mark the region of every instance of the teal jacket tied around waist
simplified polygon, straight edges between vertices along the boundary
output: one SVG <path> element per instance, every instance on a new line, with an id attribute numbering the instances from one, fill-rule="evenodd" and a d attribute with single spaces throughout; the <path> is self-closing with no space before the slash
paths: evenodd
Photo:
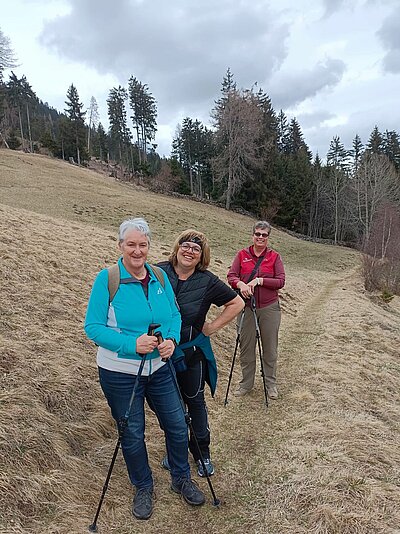
<path id="1" fill-rule="evenodd" d="M 177 372 L 186 370 L 186 366 L 184 360 L 184 349 L 190 348 L 195 346 L 201 349 L 207 361 L 207 371 L 206 379 L 211 391 L 212 396 L 214 396 L 217 383 L 217 367 L 214 353 L 211 345 L 210 338 L 202 333 L 200 333 L 195 339 L 177 346 L 175 349 L 172 359 L 175 368 Z"/>

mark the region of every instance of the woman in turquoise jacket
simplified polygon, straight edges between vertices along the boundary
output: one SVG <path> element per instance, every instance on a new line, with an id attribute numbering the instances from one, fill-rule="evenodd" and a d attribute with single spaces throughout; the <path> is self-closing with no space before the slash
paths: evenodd
<path id="1" fill-rule="evenodd" d="M 144 399 L 148 398 L 165 433 L 167 450 L 171 461 L 171 488 L 192 505 L 204 504 L 204 495 L 192 481 L 188 461 L 188 444 L 187 427 L 180 401 L 171 372 L 171 367 L 164 361 L 172 356 L 180 335 L 181 320 L 172 288 L 166 275 L 162 284 L 151 267 L 146 261 L 150 243 L 150 230 L 145 219 L 137 218 L 125 221 L 121 224 L 119 232 L 119 247 L 123 256 L 118 260 L 119 272 L 119 287 L 110 302 L 109 280 L 110 270 L 104 269 L 97 275 L 90 295 L 85 322 L 85 330 L 88 337 L 98 345 L 97 362 L 101 386 L 115 420 L 119 424 L 126 412 L 135 382 L 138 380 L 136 394 L 126 429 L 123 434 L 121 446 L 131 483 L 137 488 L 131 511 L 137 519 L 147 519 L 151 516 L 153 507 L 153 477 L 149 466 L 144 436 L 145 425 Z M 163 340 L 159 345 L 157 336 L 147 334 L 150 323 L 158 323 Z M 137 377 L 143 354 L 146 358 L 141 377 Z"/>

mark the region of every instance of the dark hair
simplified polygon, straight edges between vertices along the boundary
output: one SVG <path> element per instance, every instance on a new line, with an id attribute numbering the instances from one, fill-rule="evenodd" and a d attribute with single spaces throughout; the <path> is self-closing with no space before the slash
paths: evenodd
<path id="1" fill-rule="evenodd" d="M 193 242 L 198 243 L 202 250 L 201 253 L 200 262 L 196 265 L 196 269 L 201 271 L 205 271 L 208 267 L 210 263 L 210 249 L 208 241 L 204 234 L 196 230 L 192 229 L 188 229 L 180 233 L 176 239 L 173 248 L 173 250 L 169 257 L 169 261 L 175 266 L 177 265 L 177 255 L 179 248 L 180 244 L 184 242 Z"/>

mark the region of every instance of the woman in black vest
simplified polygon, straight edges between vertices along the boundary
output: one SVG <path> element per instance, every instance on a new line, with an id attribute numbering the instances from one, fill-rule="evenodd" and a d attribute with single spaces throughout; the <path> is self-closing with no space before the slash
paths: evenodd
<path id="1" fill-rule="evenodd" d="M 207 238 L 203 233 L 190 229 L 181 233 L 176 240 L 169 260 L 158 264 L 167 274 L 173 288 L 180 310 L 182 321 L 180 344 L 175 350 L 173 359 L 181 392 L 191 417 L 193 429 L 196 435 L 208 474 L 214 474 L 214 468 L 210 456 L 210 433 L 204 394 L 205 382 L 209 384 L 213 396 L 215 391 L 217 375 L 216 364 L 209 337 L 234 319 L 244 306 L 242 298 L 238 295 L 215 275 L 207 269 L 210 262 L 210 249 Z M 189 436 L 189 448 L 197 464 L 199 476 L 206 476 L 200 458 L 193 436 Z M 211 322 L 206 321 L 207 312 L 212 304 L 223 307 L 222 312 Z M 165 468 L 169 468 L 168 458 L 164 457 L 162 464 Z"/>

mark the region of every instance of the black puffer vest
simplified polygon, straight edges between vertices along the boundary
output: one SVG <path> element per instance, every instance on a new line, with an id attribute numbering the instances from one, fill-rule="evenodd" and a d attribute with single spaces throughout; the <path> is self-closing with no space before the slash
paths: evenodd
<path id="1" fill-rule="evenodd" d="M 180 311 L 182 319 L 181 335 L 180 344 L 193 340 L 202 330 L 208 310 L 200 310 L 201 306 L 206 294 L 208 285 L 212 281 L 213 277 L 212 273 L 208 271 L 196 271 L 182 284 L 178 291 L 178 284 L 179 280 L 171 262 L 162 262 L 158 264 L 167 274 L 173 288 Z M 200 316 L 200 311 L 204 312 Z"/>

